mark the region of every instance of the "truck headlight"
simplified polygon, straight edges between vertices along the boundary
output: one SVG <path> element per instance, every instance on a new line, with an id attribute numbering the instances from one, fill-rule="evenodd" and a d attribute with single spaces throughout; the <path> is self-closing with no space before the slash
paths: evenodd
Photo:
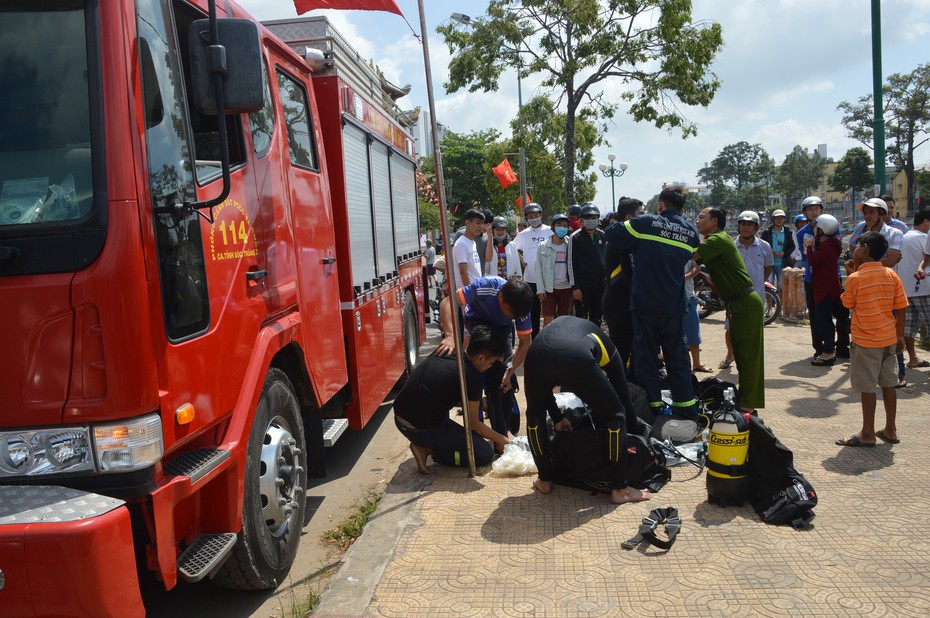
<path id="1" fill-rule="evenodd" d="M 150 414 L 126 421 L 94 425 L 93 430 L 93 440 L 99 472 L 122 472 L 147 467 L 161 459 L 163 452 L 163 444 L 161 418 L 158 414 Z"/>
<path id="2" fill-rule="evenodd" d="M 0 478 L 62 473 L 71 473 L 94 470 L 94 464 L 89 431 L 87 427 L 62 428 L 0 432 Z"/>

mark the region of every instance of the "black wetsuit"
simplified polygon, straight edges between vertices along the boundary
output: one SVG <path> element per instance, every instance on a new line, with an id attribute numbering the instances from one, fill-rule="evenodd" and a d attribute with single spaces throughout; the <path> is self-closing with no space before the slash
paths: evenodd
<path id="1" fill-rule="evenodd" d="M 626 488 L 626 436 L 632 414 L 626 412 L 632 409 L 622 362 L 613 343 L 601 330 L 590 321 L 572 316 L 561 316 L 541 331 L 530 347 L 525 362 L 524 384 L 527 404 L 527 434 L 540 479 L 544 481 L 552 481 L 549 438 L 546 428 L 547 411 L 555 424 L 563 419 L 552 390 L 556 386 L 561 386 L 562 391 L 573 393 L 589 406 L 596 428 L 609 430 L 608 457 L 611 462 L 611 488 Z"/>

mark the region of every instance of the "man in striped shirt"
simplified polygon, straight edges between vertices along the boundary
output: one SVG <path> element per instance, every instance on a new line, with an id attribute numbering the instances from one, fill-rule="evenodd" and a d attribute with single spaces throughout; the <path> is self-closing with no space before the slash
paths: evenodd
<path id="1" fill-rule="evenodd" d="M 888 248 L 888 241 L 880 232 L 868 231 L 861 236 L 853 254 L 853 259 L 846 262 L 848 276 L 845 291 L 840 298 L 846 307 L 854 310 L 851 327 L 852 337 L 850 375 L 851 387 L 860 393 L 863 421 L 861 430 L 857 434 L 836 440 L 836 445 L 854 447 L 873 447 L 877 438 L 890 443 L 899 443 L 895 425 L 896 407 L 896 354 L 904 349 L 905 308 L 908 304 L 903 285 L 895 272 L 881 263 Z M 874 421 L 877 399 L 876 386 L 881 388 L 886 420 L 884 429 L 875 432 Z"/>

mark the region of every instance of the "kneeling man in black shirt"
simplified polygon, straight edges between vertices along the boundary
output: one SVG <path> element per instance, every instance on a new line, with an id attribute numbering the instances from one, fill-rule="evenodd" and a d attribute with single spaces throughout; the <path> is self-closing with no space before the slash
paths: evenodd
<path id="1" fill-rule="evenodd" d="M 411 441 L 410 449 L 416 461 L 418 471 L 422 474 L 429 474 L 425 459 L 431 455 L 435 462 L 445 465 L 467 465 L 466 438 L 464 427 L 450 418 L 450 410 L 460 404 L 460 385 L 457 365 L 455 356 L 439 356 L 433 353 L 417 366 L 394 401 L 395 424 L 400 432 Z M 482 373 L 486 371 L 507 352 L 501 341 L 493 337 L 490 327 L 479 325 L 470 329 L 470 341 L 465 353 L 466 360 L 464 370 L 468 402 L 467 407 L 472 430 L 476 466 L 488 465 L 493 458 L 493 449 L 485 440 L 489 440 L 503 448 L 510 440 L 478 420 L 479 404 L 482 394 Z"/>

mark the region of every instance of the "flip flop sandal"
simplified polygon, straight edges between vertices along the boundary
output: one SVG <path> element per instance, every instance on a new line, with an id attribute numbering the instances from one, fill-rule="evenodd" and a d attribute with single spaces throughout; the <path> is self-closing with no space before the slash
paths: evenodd
<path id="1" fill-rule="evenodd" d="M 899 444 L 901 439 L 893 439 L 887 436 L 884 432 L 884 430 L 880 430 L 876 433 L 876 437 L 887 443 L 892 444 Z"/>
<path id="2" fill-rule="evenodd" d="M 907 387 L 908 386 L 908 382 L 906 380 L 902 379 L 893 387 L 898 389 Z"/>
<path id="3" fill-rule="evenodd" d="M 721 369 L 726 369 L 730 367 L 733 363 L 736 360 L 733 358 L 726 358 L 718 364 L 718 368 Z"/>
<path id="4" fill-rule="evenodd" d="M 838 439 L 834 443 L 839 446 L 850 447 L 874 447 L 877 445 L 874 443 L 863 443 L 857 435 L 852 435 L 851 437 Z"/>
<path id="5" fill-rule="evenodd" d="M 694 367 L 692 371 L 694 373 L 700 372 L 703 373 L 713 373 L 713 371 L 709 368 L 703 365 L 699 365 L 695 367 Z"/>
<path id="6" fill-rule="evenodd" d="M 910 368 L 914 369 L 915 368 L 919 368 L 930 367 L 930 361 L 924 360 L 920 360 L 918 363 L 914 364 L 907 364 L 907 367 Z"/>

